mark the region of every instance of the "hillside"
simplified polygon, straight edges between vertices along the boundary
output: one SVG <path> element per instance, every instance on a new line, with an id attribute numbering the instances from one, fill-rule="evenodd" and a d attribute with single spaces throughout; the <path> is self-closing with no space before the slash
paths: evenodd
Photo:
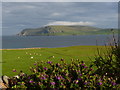
<path id="1" fill-rule="evenodd" d="M 38 35 L 43 36 L 49 36 L 64 35 L 86 35 L 101 34 L 111 34 L 112 33 L 110 29 L 104 29 L 88 26 L 70 26 L 56 25 L 57 26 L 53 25 L 55 26 L 47 26 L 39 28 L 35 28 L 31 29 L 33 28 L 29 29 L 25 29 L 23 30 L 19 33 L 16 35 L 23 36 L 40 36 Z M 114 31 L 117 32 L 117 30 Z"/>

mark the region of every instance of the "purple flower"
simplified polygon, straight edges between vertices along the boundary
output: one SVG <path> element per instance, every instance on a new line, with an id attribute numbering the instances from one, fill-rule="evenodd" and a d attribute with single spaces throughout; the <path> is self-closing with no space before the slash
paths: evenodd
<path id="1" fill-rule="evenodd" d="M 56 76 L 56 78 L 59 80 L 64 78 L 61 76 Z"/>
<path id="2" fill-rule="evenodd" d="M 84 84 L 85 85 L 89 84 L 90 82 L 85 81 Z"/>
<path id="3" fill-rule="evenodd" d="M 84 66 L 84 68 L 89 68 L 86 66 Z"/>
<path id="4" fill-rule="evenodd" d="M 77 80 L 75 80 L 75 84 L 78 84 L 79 81 Z"/>
<path id="5" fill-rule="evenodd" d="M 81 64 L 83 66 L 86 64 L 83 64 L 85 63 Z"/>
<path id="6" fill-rule="evenodd" d="M 53 62 L 49 61 L 46 63 L 50 64 Z"/>
<path id="7" fill-rule="evenodd" d="M 16 69 L 13 69 L 13 72 L 16 72 Z"/>
<path id="8" fill-rule="evenodd" d="M 87 85 L 87 82 L 84 82 L 84 85 Z"/>
<path id="9" fill-rule="evenodd" d="M 51 85 L 55 85 L 55 82 L 50 82 Z"/>
<path id="10" fill-rule="evenodd" d="M 42 75 L 47 78 L 48 77 L 50 76 L 47 75 Z"/>
<path id="11" fill-rule="evenodd" d="M 99 82 L 98 85 L 102 85 L 102 82 Z"/>
<path id="12" fill-rule="evenodd" d="M 57 79 L 60 80 L 61 79 L 58 75 Z"/>
<path id="13" fill-rule="evenodd" d="M 111 82 L 113 86 L 117 84 L 115 82 Z"/>
<path id="14" fill-rule="evenodd" d="M 42 69 L 47 70 L 47 68 L 45 67 Z"/>
<path id="15" fill-rule="evenodd" d="M 81 81 L 83 79 L 79 78 L 77 79 Z"/>
<path id="16" fill-rule="evenodd" d="M 35 62 L 34 65 L 37 65 Z"/>
<path id="17" fill-rule="evenodd" d="M 41 77 L 41 79 L 45 80 L 46 78 L 45 77 Z"/>
<path id="18" fill-rule="evenodd" d="M 81 76 L 82 76 L 82 74 L 78 74 Z"/>
<path id="19" fill-rule="evenodd" d="M 31 77 L 28 77 L 29 80 Z"/>
<path id="20" fill-rule="evenodd" d="M 29 83 L 33 83 L 33 80 L 30 80 Z"/>

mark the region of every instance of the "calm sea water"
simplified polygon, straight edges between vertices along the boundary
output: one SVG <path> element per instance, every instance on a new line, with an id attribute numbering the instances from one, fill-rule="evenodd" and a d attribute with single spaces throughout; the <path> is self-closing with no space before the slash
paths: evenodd
<path id="1" fill-rule="evenodd" d="M 21 48 L 25 48 L 40 47 L 47 47 L 51 48 L 56 47 L 65 47 L 69 46 L 84 45 L 97 45 L 95 44 L 101 45 L 105 45 L 105 43 L 109 41 L 112 37 L 111 35 L 83 35 L 79 36 L 3 36 L 2 39 L 2 48 L 4 49 Z"/>

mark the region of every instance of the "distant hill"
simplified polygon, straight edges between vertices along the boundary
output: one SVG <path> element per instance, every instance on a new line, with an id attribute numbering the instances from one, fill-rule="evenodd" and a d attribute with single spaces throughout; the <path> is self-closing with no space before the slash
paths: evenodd
<path id="1" fill-rule="evenodd" d="M 16 35 L 23 36 L 50 36 L 65 35 L 87 35 L 102 34 L 112 34 L 112 33 L 111 29 L 105 29 L 99 28 L 88 26 L 72 26 L 58 25 L 54 25 L 52 26 L 47 26 L 39 28 L 35 28 L 25 29 L 23 30 L 19 33 Z M 114 32 L 117 33 L 117 29 L 114 29 Z"/>

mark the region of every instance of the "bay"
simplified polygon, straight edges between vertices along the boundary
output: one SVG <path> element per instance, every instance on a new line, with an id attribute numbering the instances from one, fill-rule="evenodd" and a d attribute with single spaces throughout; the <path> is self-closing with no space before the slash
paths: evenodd
<path id="1" fill-rule="evenodd" d="M 8 49 L 23 48 L 31 48 L 35 47 L 35 48 L 39 47 L 43 48 L 42 47 L 52 48 L 57 47 L 66 47 L 70 46 L 85 45 L 104 45 L 108 42 L 112 40 L 112 35 L 83 35 L 79 36 L 2 36 L 2 49 Z"/>

